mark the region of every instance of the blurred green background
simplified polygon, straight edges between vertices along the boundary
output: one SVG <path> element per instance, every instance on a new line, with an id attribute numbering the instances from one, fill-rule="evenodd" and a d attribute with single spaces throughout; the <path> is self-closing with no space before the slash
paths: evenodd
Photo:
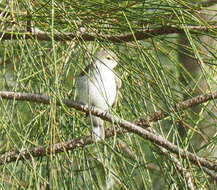
<path id="1" fill-rule="evenodd" d="M 36 0 L 2 0 L 0 4 L 0 85 L 2 91 L 24 92 L 48 95 L 58 100 L 63 98 L 74 100 L 75 96 L 75 78 L 94 58 L 94 54 L 101 49 L 109 49 L 115 52 L 119 58 L 118 75 L 123 84 L 118 104 L 112 111 L 115 115 L 130 121 L 151 116 L 154 111 L 161 110 L 167 112 L 171 107 L 184 100 L 200 94 L 211 92 L 216 89 L 216 30 L 212 29 L 206 31 L 193 29 L 190 26 L 204 27 L 215 26 L 217 9 L 214 2 L 201 4 L 201 1 L 185 0 L 159 0 L 123 1 L 113 0 L 109 1 L 97 0 L 78 1 L 72 0 Z M 161 152 L 153 143 L 133 134 L 127 133 L 111 138 L 100 144 L 95 144 L 71 151 L 49 156 L 14 162 L 0 166 L 0 189 L 113 189 L 146 190 L 175 189 L 189 189 L 185 178 L 177 169 L 169 157 L 164 156 Z M 78 137 L 83 137 L 91 134 L 91 126 L 83 113 L 74 109 L 56 105 L 55 101 L 50 105 L 0 99 L 0 151 L 2 155 L 7 151 L 53 144 Z M 212 101 L 202 105 L 173 114 L 163 120 L 153 124 L 155 130 L 176 145 L 210 159 L 216 159 L 216 102 Z M 182 33 L 158 35 L 139 41 L 135 39 L 130 42 L 116 43 L 106 40 L 100 40 L 102 36 L 114 36 L 130 34 L 147 29 L 155 29 L 163 26 L 171 26 L 184 29 Z M 179 159 L 185 169 L 190 171 L 194 181 L 195 189 L 215 189 L 215 182 L 200 168 L 196 167 L 187 160 Z M 34 39 L 5 40 L 3 34 L 7 33 L 20 34 L 26 35 L 30 28 L 34 32 L 47 32 L 51 39 L 47 41 Z M 76 39 L 55 41 L 53 36 L 57 33 L 72 33 L 76 35 Z M 93 41 L 86 41 L 79 38 L 84 33 L 98 37 Z M 108 122 L 106 127 L 113 127 Z"/>

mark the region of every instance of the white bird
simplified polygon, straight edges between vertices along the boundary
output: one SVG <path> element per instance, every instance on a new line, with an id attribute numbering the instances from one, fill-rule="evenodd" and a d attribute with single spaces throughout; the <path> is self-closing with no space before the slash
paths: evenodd
<path id="1" fill-rule="evenodd" d="M 90 106 L 94 106 L 99 108 L 105 111 L 112 107 L 115 104 L 118 92 L 118 90 L 121 86 L 121 80 L 117 76 L 113 69 L 117 66 L 118 62 L 117 61 L 117 56 L 111 51 L 103 50 L 98 52 L 95 59 L 93 63 L 87 66 L 83 72 L 77 77 L 76 88 L 76 99 L 79 103 L 86 104 Z M 94 116 L 90 114 L 90 119 L 93 126 L 93 138 L 96 142 L 105 138 L 104 121 L 98 117 Z"/>

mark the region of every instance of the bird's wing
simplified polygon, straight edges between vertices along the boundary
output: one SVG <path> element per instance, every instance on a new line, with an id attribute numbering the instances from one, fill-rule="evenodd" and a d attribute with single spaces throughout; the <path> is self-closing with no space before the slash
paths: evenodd
<path id="1" fill-rule="evenodd" d="M 76 101 L 78 101 L 80 104 L 79 100 L 79 97 L 77 92 L 80 87 L 81 89 L 81 86 L 86 76 L 88 76 L 92 64 L 90 64 L 86 66 L 80 73 L 76 75 L 76 78 L 75 87 L 76 85 L 75 90 L 75 95 L 76 99 L 75 97 Z"/>
<path id="2" fill-rule="evenodd" d="M 80 82 L 81 84 L 83 79 L 85 79 L 83 78 L 89 75 L 91 67 L 93 67 L 93 64 L 91 64 L 87 65 L 77 76 L 76 74 L 76 89 L 81 87 L 79 86 L 80 84 Z"/>
<path id="3" fill-rule="evenodd" d="M 84 70 L 82 70 L 78 76 L 78 77 L 82 77 L 88 74 L 90 70 L 90 68 L 94 66 L 93 64 L 90 64 L 86 66 Z"/>
<path id="4" fill-rule="evenodd" d="M 120 78 L 116 75 L 115 74 L 115 78 L 117 89 L 118 90 L 121 88 L 122 84 L 122 82 Z"/>
<path id="5" fill-rule="evenodd" d="M 119 93 L 119 89 L 120 89 L 122 85 L 122 81 L 121 80 L 115 72 L 115 76 L 116 88 L 116 95 L 114 103 L 113 102 L 112 107 L 115 107 L 117 105 Z"/>

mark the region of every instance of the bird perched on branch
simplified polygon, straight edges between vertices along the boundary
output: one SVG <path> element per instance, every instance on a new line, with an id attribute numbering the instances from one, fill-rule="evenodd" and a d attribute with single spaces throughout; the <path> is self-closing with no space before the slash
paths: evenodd
<path id="1" fill-rule="evenodd" d="M 121 86 L 121 80 L 117 76 L 114 70 L 118 63 L 117 60 L 117 56 L 111 51 L 106 50 L 102 50 L 97 53 L 93 63 L 87 66 L 83 72 L 77 77 L 76 86 L 76 93 L 77 91 L 76 99 L 79 103 L 86 104 L 90 106 L 94 106 L 106 111 L 114 105 L 116 101 L 118 93 L 118 90 Z M 89 114 L 91 122 L 93 126 L 93 140 L 97 141 L 105 139 L 104 121 L 100 118 Z"/>

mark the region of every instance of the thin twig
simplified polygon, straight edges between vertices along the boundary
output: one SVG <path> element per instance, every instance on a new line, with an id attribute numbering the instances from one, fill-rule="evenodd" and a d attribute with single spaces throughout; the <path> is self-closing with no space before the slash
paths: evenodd
<path id="1" fill-rule="evenodd" d="M 162 26 L 162 27 L 151 29 L 145 29 L 141 31 L 134 32 L 134 34 L 130 33 L 130 34 L 119 35 L 109 36 L 103 35 L 99 35 L 95 36 L 90 34 L 85 33 L 81 35 L 78 35 L 74 33 L 57 33 L 53 35 L 53 39 L 57 41 L 69 41 L 77 39 L 77 40 L 92 41 L 108 41 L 116 43 L 120 43 L 129 42 L 137 40 L 142 40 L 158 36 L 176 33 L 182 33 L 184 32 L 184 28 L 177 27 L 173 26 Z M 50 41 L 51 39 L 51 34 L 46 32 L 30 32 L 32 33 L 27 32 L 7 31 L 3 32 L 0 32 L 1 40 L 5 40 L 26 39 L 35 39 L 45 41 Z M 189 29 L 193 33 L 203 32 L 207 32 L 211 30 L 212 29 L 217 29 L 217 26 L 213 25 L 215 26 L 186 26 L 185 28 Z"/>
<path id="2" fill-rule="evenodd" d="M 87 113 L 91 113 L 96 116 L 101 118 L 104 120 L 117 124 L 121 127 L 130 132 L 134 133 L 147 140 L 149 140 L 153 143 L 165 148 L 169 151 L 178 155 L 190 161 L 194 164 L 201 167 L 202 166 L 217 172 L 217 162 L 211 161 L 207 159 L 198 156 L 181 148 L 170 142 L 166 139 L 158 134 L 153 133 L 135 124 L 120 118 L 112 115 L 98 108 L 94 107 L 89 108 L 88 105 L 82 105 L 72 101 L 64 100 L 56 103 L 59 105 L 65 104 L 65 105 Z M 7 99 L 12 99 L 16 100 L 29 101 L 47 104 L 50 104 L 53 99 L 47 96 L 32 94 L 25 93 L 9 92 L 0 92 L 0 97 Z M 86 136 L 87 140 L 84 138 L 72 140 L 74 145 L 72 146 L 70 142 L 70 146 L 75 147 L 75 148 L 80 147 L 84 144 L 92 144 L 92 140 Z M 15 160 L 20 158 L 20 160 L 24 158 L 19 156 L 22 152 L 18 151 L 17 153 L 13 153 L 14 156 L 11 157 L 6 155 L 11 155 L 9 152 L 4 155 L 2 155 L 2 159 L 8 162 L 15 156 Z M 207 94 L 203 96 L 207 98 L 200 98 L 197 100 L 202 100 L 202 102 L 210 100 L 214 98 L 213 94 Z M 55 146 L 63 146 L 61 150 L 65 150 L 64 143 L 60 143 L 56 145 L 51 146 L 51 150 L 55 149 Z M 29 154 L 28 150 L 24 150 L 24 154 Z M 46 152 L 47 148 L 43 147 L 42 146 L 42 150 Z M 194 106 L 196 101 L 190 101 Z M 217 98 L 217 91 L 216 93 L 215 92 Z"/>
<path id="3" fill-rule="evenodd" d="M 26 25 L 27 23 L 26 30 L 27 32 L 32 33 L 32 17 L 31 13 L 27 10 L 27 17 L 28 17 L 27 21 Z"/>
<path id="4" fill-rule="evenodd" d="M 3 9 L 6 10 L 9 8 L 10 4 L 10 0 L 7 0 L 6 7 Z M 3 12 L 0 12 L 0 17 L 2 17 L 6 14 L 9 14 L 5 11 L 1 11 Z"/>

